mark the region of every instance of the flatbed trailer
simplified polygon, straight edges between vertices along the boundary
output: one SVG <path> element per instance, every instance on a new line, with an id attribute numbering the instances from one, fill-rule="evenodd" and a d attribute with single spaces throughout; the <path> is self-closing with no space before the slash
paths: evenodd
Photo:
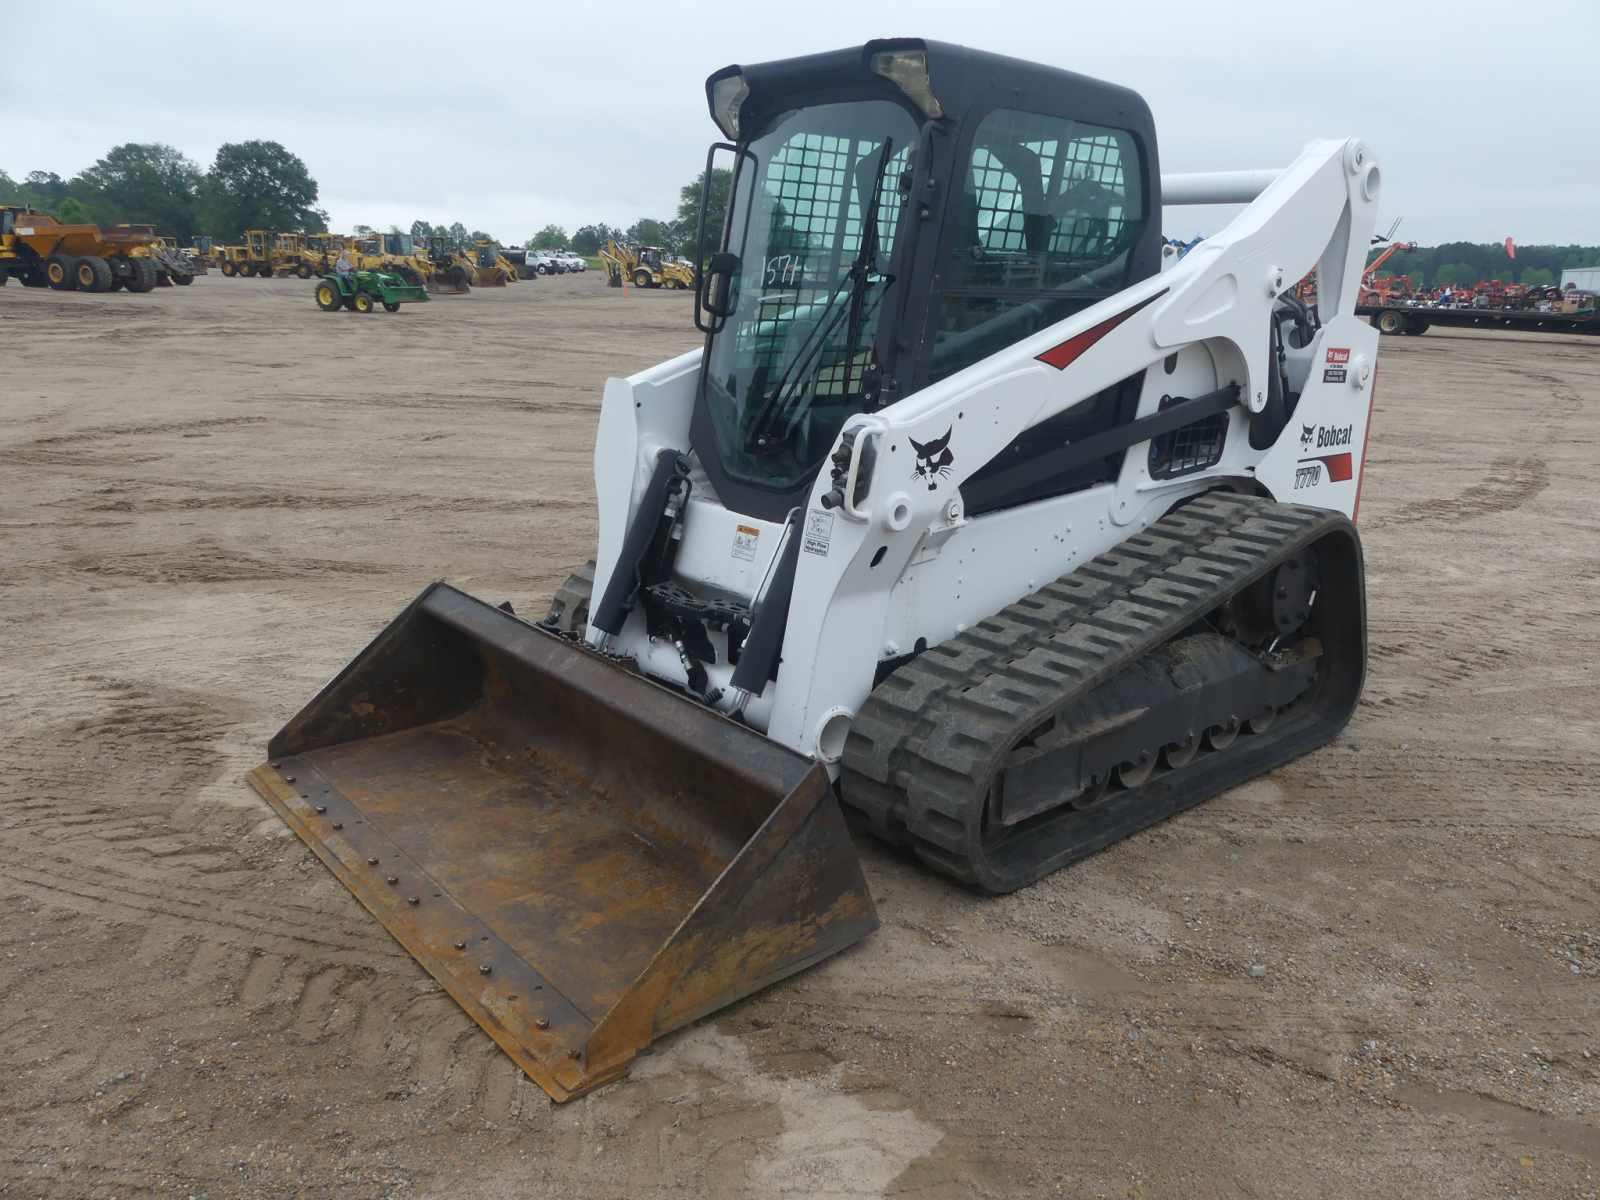
<path id="1" fill-rule="evenodd" d="M 1365 317 L 1383 334 L 1420 335 L 1432 326 L 1453 326 L 1524 331 L 1600 334 L 1600 317 L 1593 313 L 1564 314 L 1524 310 L 1419 307 L 1390 305 L 1358 305 L 1356 315 Z"/>

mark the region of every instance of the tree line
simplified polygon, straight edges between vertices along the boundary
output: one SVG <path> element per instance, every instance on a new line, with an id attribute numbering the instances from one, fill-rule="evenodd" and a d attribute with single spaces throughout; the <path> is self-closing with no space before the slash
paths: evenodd
<path id="1" fill-rule="evenodd" d="M 19 181 L 0 169 L 0 204 L 19 204 L 50 214 L 64 223 L 148 224 L 188 245 L 200 234 L 225 242 L 240 241 L 246 229 L 312 233 L 328 231 L 328 214 L 318 206 L 319 188 L 302 159 L 274 140 L 252 140 L 222 145 L 206 170 L 172 146 L 160 143 L 126 143 L 114 147 L 92 165 L 69 179 L 48 171 L 30 171 Z M 572 232 L 552 223 L 526 238 L 526 246 L 540 249 L 564 248 L 593 256 L 609 240 L 661 246 L 674 253 L 692 254 L 698 224 L 702 179 L 698 176 L 680 189 L 678 212 L 672 219 L 642 217 L 625 229 L 602 222 L 583 225 Z M 460 221 L 433 223 L 420 218 L 409 226 L 413 238 L 440 238 L 461 246 L 477 240 L 499 241 L 483 229 L 470 229 Z M 720 170 L 713 172 L 706 220 L 710 236 L 721 234 L 732 173 Z M 357 225 L 356 234 L 376 232 L 369 226 Z"/>
<path id="2" fill-rule="evenodd" d="M 206 171 L 176 149 L 162 143 L 128 143 L 117 146 L 70 180 L 46 171 L 30 171 L 20 183 L 0 170 L 0 203 L 22 204 L 51 214 L 64 223 L 149 224 L 187 244 L 199 233 L 227 241 L 238 240 L 246 229 L 318 232 L 326 228 L 327 214 L 317 207 L 318 189 L 303 160 L 275 141 L 255 140 L 222 144 Z"/>
<path id="3" fill-rule="evenodd" d="M 1397 252 L 1380 269 L 1379 274 L 1408 276 L 1414 287 L 1471 286 L 1491 279 L 1530 285 L 1549 285 L 1559 283 L 1562 270 L 1600 265 L 1600 247 L 1576 245 L 1516 245 L 1514 259 L 1510 258 L 1503 243 L 1448 242 L 1438 245 Z"/>
<path id="4" fill-rule="evenodd" d="M 672 219 L 641 217 L 625 229 L 602 222 L 582 225 L 570 233 L 562 226 L 549 224 L 527 238 L 526 245 L 534 249 L 566 248 L 583 255 L 593 255 L 610 240 L 638 245 L 659 246 L 673 253 L 688 257 L 694 255 L 704 177 L 697 176 L 681 188 L 677 215 Z M 727 209 L 731 172 L 725 168 L 712 171 L 706 211 L 707 241 L 720 237 Z"/>

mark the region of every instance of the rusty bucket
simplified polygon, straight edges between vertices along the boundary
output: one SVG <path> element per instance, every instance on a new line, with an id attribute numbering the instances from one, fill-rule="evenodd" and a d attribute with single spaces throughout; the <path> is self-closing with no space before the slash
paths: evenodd
<path id="1" fill-rule="evenodd" d="M 634 1056 L 655 1038 L 834 954 L 877 928 L 876 913 L 826 773 L 819 765 L 574 644 L 441 583 L 430 586 L 277 735 L 249 781 L 362 903 L 551 1097 L 561 1102 L 624 1074 Z"/>

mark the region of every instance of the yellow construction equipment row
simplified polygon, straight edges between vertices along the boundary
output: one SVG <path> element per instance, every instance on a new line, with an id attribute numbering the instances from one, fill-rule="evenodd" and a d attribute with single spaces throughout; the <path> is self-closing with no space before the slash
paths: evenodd
<path id="1" fill-rule="evenodd" d="M 142 292 L 172 284 L 186 285 L 215 265 L 223 275 L 265 278 L 294 275 L 305 280 L 338 269 L 342 261 L 352 270 L 384 270 L 435 292 L 466 292 L 473 286 L 504 286 L 520 276 L 495 242 L 483 238 L 464 246 L 397 233 L 350 236 L 329 233 L 303 234 L 248 229 L 242 243 L 225 245 L 200 237 L 193 248 L 180 249 L 173 238 L 160 236 L 149 225 L 119 225 L 104 229 L 92 224 L 63 224 L 48 214 L 17 206 L 0 206 L 0 286 L 14 276 L 25 285 L 69 290 Z"/>
<path id="2" fill-rule="evenodd" d="M 473 286 L 503 286 L 519 277 L 496 243 L 481 239 L 466 247 L 449 244 L 440 239 L 418 239 L 404 233 L 373 233 L 362 235 L 275 233 L 249 229 L 242 244 L 210 246 L 207 250 L 224 275 L 267 278 L 289 274 L 307 278 L 336 269 L 342 257 L 355 270 L 385 270 L 436 292 L 465 292 Z"/>

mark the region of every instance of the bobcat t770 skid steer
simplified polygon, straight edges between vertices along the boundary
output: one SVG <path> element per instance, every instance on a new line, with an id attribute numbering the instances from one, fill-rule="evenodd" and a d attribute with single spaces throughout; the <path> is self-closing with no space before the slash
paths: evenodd
<path id="1" fill-rule="evenodd" d="M 922 40 L 882 40 L 853 49 L 718 71 L 706 82 L 710 113 L 726 138 L 707 154 L 734 172 L 725 228 L 703 231 L 695 317 L 704 347 L 604 388 L 595 456 L 598 549 L 537 623 L 435 583 L 275 737 L 252 781 L 332 870 L 536 1081 L 559 1101 L 617 1077 L 652 1039 L 846 948 L 878 923 L 840 806 L 935 870 L 983 892 L 1008 892 L 1330 740 L 1354 710 L 1365 666 L 1364 580 L 1356 517 L 1378 335 L 1353 315 L 1381 182 L 1376 158 L 1357 140 L 1314 141 L 1283 170 L 1161 176 L 1151 112 L 1134 92 L 1063 71 Z M 1179 255 L 1158 228 L 1162 204 L 1245 204 L 1222 232 Z M 1293 285 L 1315 269 L 1316 305 L 1298 302 Z"/>

